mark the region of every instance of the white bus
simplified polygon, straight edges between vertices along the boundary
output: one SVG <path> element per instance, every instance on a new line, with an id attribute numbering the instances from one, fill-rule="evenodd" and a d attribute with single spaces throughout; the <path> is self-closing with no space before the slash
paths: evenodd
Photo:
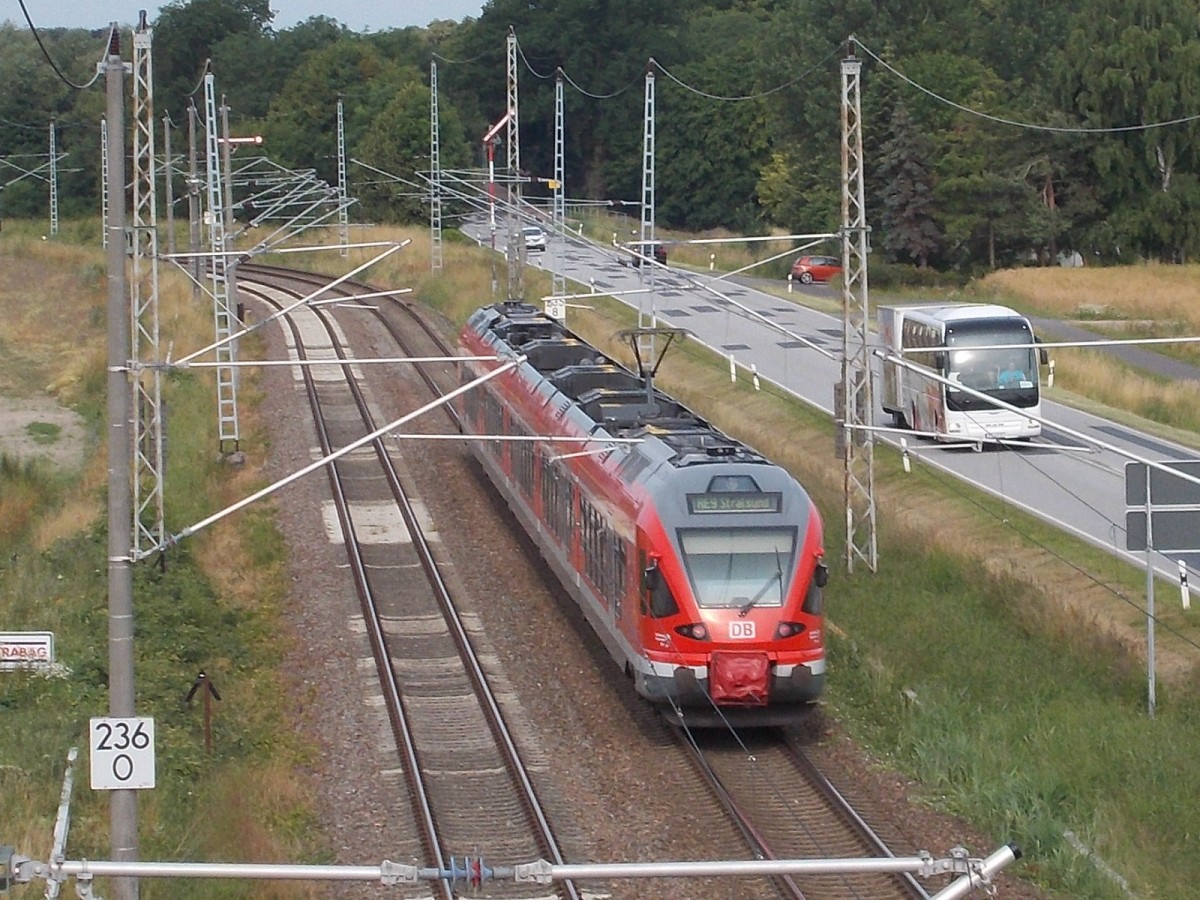
<path id="1" fill-rule="evenodd" d="M 923 371 L 887 361 L 883 362 L 881 401 L 884 411 L 891 414 L 896 427 L 907 427 L 943 441 L 992 442 L 1039 437 L 1040 423 L 1027 415 L 994 405 L 988 398 L 994 398 L 1036 416 L 1041 416 L 1039 365 L 1047 362 L 1045 349 L 1035 347 L 1036 339 L 1027 317 L 999 305 L 958 303 L 937 305 L 879 306 L 877 312 L 879 338 L 888 351 L 952 382 L 949 386 L 929 377 Z M 986 395 L 982 398 L 955 387 L 958 383 Z"/>

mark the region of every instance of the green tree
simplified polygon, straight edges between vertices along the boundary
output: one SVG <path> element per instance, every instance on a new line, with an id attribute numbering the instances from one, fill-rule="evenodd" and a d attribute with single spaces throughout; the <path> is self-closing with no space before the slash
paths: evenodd
<path id="1" fill-rule="evenodd" d="M 931 143 L 915 129 L 905 107 L 900 106 L 891 119 L 891 138 L 883 145 L 879 168 L 883 183 L 881 227 L 883 248 L 889 261 L 911 261 L 924 269 L 941 245 L 941 235 L 934 219 L 934 194 L 932 176 L 926 165 Z"/>
<path id="2" fill-rule="evenodd" d="M 281 92 L 275 97 L 263 127 L 266 148 L 272 159 L 290 168 L 313 168 L 321 178 L 332 184 L 337 182 L 337 100 L 343 98 L 345 137 L 351 156 L 358 141 L 395 94 L 407 83 L 422 80 L 415 68 L 400 65 L 384 57 L 369 43 L 356 37 L 344 39 L 308 54 Z M 421 121 L 428 123 L 428 108 Z"/>
<path id="3" fill-rule="evenodd" d="M 185 121 L 187 98 L 201 85 L 206 62 L 213 58 L 215 47 L 236 34 L 261 36 L 269 27 L 272 16 L 268 0 L 176 0 L 163 6 L 154 22 L 154 49 L 156 108 L 159 113 L 169 111 L 176 122 Z M 202 92 L 197 106 L 203 109 Z"/>
<path id="4" fill-rule="evenodd" d="M 760 173 L 770 158 L 771 143 L 765 98 L 760 95 L 755 49 L 772 38 L 769 23 L 763 17 L 732 10 L 698 15 L 681 28 L 680 41 L 694 53 L 698 47 L 708 49 L 695 60 L 671 69 L 671 77 L 660 71 L 656 76 L 656 198 L 658 215 L 664 224 L 701 229 L 724 227 L 753 232 L 762 228 L 763 216 L 756 193 Z M 734 33 L 742 38 L 736 41 L 724 40 Z M 713 99 L 717 97 L 754 99 Z"/>
<path id="5" fill-rule="evenodd" d="M 1124 244 L 1126 251 L 1172 261 L 1197 251 L 1188 224 L 1174 217 L 1164 222 L 1163 211 L 1179 212 L 1192 206 L 1193 179 L 1179 176 L 1195 174 L 1200 168 L 1200 125 L 1191 120 L 1164 127 L 1140 128 L 1195 115 L 1195 97 L 1200 95 L 1200 18 L 1190 0 L 1095 0 L 1071 19 L 1059 71 L 1064 101 L 1091 128 L 1125 129 L 1096 140 L 1091 156 L 1092 176 L 1109 211 L 1114 239 Z M 1158 195 L 1182 195 L 1169 199 Z"/>
<path id="6" fill-rule="evenodd" d="M 356 152 L 363 162 L 403 179 L 405 183 L 384 181 L 373 175 L 369 177 L 370 185 L 358 191 L 364 214 L 386 220 L 410 222 L 428 220 L 428 204 L 424 195 L 425 177 L 430 167 L 430 88 L 425 84 L 414 80 L 401 85 L 383 109 L 373 120 L 357 145 Z M 439 92 L 439 160 L 443 168 L 461 168 L 469 162 L 470 150 L 461 118 L 453 106 L 441 97 Z"/>
<path id="7" fill-rule="evenodd" d="M 518 62 L 522 168 L 531 173 L 546 174 L 552 171 L 554 146 L 554 71 L 560 65 L 575 83 L 565 85 L 567 187 L 572 195 L 633 200 L 640 198 L 644 75 L 651 56 L 669 66 L 682 56 L 676 33 L 696 0 L 565 0 L 552 4 L 531 4 L 525 0 L 491 0 L 477 21 L 467 23 L 461 40 L 450 55 L 462 61 L 439 68 L 439 77 L 468 119 L 468 128 L 480 138 L 489 125 L 503 117 L 506 105 L 506 38 L 512 25 L 523 53 Z"/>
<path id="8" fill-rule="evenodd" d="M 28 29 L 0 25 L 0 81 L 7 87 L 0 95 L 0 157 L 10 157 L 8 164 L 0 165 L 0 214 L 37 217 L 49 215 L 49 136 L 51 121 L 55 121 L 56 152 L 67 155 L 57 163 L 59 215 L 76 217 L 99 209 L 99 123 L 105 107 L 103 78 L 84 91 L 70 86 L 50 67 Z M 80 29 L 49 29 L 40 33 L 43 45 L 66 79 L 81 85 L 93 79 L 96 62 L 106 47 L 108 31 L 93 33 Z M 41 168 L 37 175 L 24 174 Z"/>
<path id="9" fill-rule="evenodd" d="M 250 119 L 260 119 L 266 116 L 272 99 L 279 94 L 309 54 L 342 40 L 354 39 L 353 33 L 333 19 L 316 15 L 288 30 L 277 32 L 252 30 L 237 32 L 224 38 L 212 48 L 212 57 L 217 86 L 226 96 L 231 109 L 239 116 Z"/>

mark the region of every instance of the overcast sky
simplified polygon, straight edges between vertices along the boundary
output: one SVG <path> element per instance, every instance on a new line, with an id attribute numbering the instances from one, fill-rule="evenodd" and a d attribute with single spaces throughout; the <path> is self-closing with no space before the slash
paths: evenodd
<path id="1" fill-rule="evenodd" d="M 355 0 L 348 2 L 333 0 L 271 0 L 270 7 L 276 15 L 271 25 L 280 31 L 314 16 L 321 15 L 333 18 L 354 31 L 378 31 L 415 25 L 423 26 L 436 19 L 462 20 L 466 16 L 478 17 L 485 0 Z M 113 21 L 126 25 L 136 24 L 140 10 L 145 9 L 152 24 L 162 3 L 127 0 L 25 0 L 25 6 L 36 28 L 63 27 L 101 28 Z M 19 0 L 0 0 L 0 18 L 24 27 L 25 21 Z"/>

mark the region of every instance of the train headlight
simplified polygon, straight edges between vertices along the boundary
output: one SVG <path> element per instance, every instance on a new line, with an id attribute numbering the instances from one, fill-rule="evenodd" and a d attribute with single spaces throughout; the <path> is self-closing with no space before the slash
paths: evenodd
<path id="1" fill-rule="evenodd" d="M 780 622 L 777 626 L 775 633 L 775 639 L 786 639 L 801 634 L 805 631 L 805 624 L 794 622 Z"/>
<path id="2" fill-rule="evenodd" d="M 710 640 L 706 626 L 701 623 L 691 623 L 675 627 L 675 632 L 684 637 L 694 640 L 701 641 L 705 641 Z"/>

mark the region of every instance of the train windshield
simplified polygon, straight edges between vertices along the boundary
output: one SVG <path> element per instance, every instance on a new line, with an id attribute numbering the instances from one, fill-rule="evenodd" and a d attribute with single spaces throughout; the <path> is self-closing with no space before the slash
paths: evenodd
<path id="1" fill-rule="evenodd" d="M 679 533 L 684 562 L 698 605 L 702 608 L 726 608 L 782 605 L 792 571 L 796 534 L 794 528 L 715 528 L 681 529 Z"/>

